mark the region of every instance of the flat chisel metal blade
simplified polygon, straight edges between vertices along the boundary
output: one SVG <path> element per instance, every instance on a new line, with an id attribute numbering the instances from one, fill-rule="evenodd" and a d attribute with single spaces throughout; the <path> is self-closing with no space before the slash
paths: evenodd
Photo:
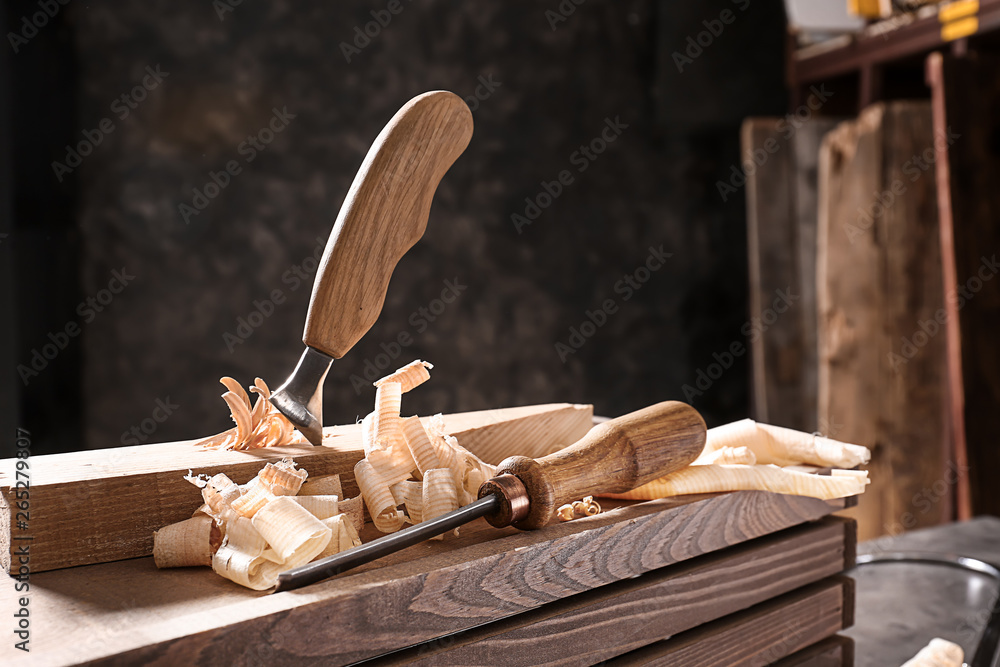
<path id="1" fill-rule="evenodd" d="M 307 346 L 291 376 L 268 399 L 313 445 L 322 445 L 322 388 L 327 374 L 333 361 L 332 357 Z"/>
<path id="2" fill-rule="evenodd" d="M 339 554 L 292 569 L 278 575 L 277 592 L 291 590 L 312 584 L 452 530 L 478 518 L 496 513 L 500 503 L 496 495 L 487 495 L 464 507 L 392 534 L 377 539 Z"/>

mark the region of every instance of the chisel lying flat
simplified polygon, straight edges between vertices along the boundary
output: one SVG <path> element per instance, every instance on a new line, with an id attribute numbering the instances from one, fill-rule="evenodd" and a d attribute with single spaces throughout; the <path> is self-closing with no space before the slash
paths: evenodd
<path id="1" fill-rule="evenodd" d="M 680 402 L 666 401 L 595 426 L 584 438 L 569 447 L 537 460 L 519 456 L 510 457 L 501 462 L 494 477 L 480 486 L 477 501 L 455 511 L 330 557 L 279 574 L 276 592 L 291 590 L 317 582 L 458 527 L 482 516 L 495 527 L 513 526 L 520 529 L 537 529 L 547 524 L 558 506 L 590 495 L 625 492 L 689 465 L 703 450 L 706 437 L 706 425 L 696 409 Z"/>
<path id="2" fill-rule="evenodd" d="M 270 396 L 270 401 L 314 446 L 322 443 L 322 386 L 333 359 L 341 359 L 374 324 L 382 309 L 392 271 L 403 255 L 420 239 L 425 230 L 437 184 L 470 142 L 473 124 L 470 109 L 460 97 L 447 91 L 434 91 L 412 98 L 389 122 L 373 143 L 345 199 L 320 262 L 310 301 L 303 339 L 307 346 L 290 378 Z"/>

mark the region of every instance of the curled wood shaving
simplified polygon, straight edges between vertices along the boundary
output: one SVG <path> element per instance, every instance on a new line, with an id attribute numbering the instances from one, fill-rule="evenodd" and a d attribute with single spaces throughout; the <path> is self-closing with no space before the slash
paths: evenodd
<path id="1" fill-rule="evenodd" d="M 269 491 L 275 495 L 293 496 L 298 493 L 307 477 L 307 471 L 300 469 L 296 469 L 294 463 L 289 459 L 284 459 L 276 464 L 268 463 L 258 474 L 261 483 L 266 486 Z"/>
<path id="2" fill-rule="evenodd" d="M 377 529 L 384 533 L 396 532 L 403 526 L 403 518 L 401 514 L 396 508 L 396 504 L 389 489 L 389 485 L 367 459 L 363 459 L 356 464 L 354 469 L 355 477 L 369 512 Z"/>
<path id="3" fill-rule="evenodd" d="M 752 465 L 758 463 L 755 454 L 747 446 L 733 447 L 725 446 L 718 449 L 703 452 L 691 465 L 700 465 L 715 464 L 730 465 L 741 464 Z"/>
<path id="4" fill-rule="evenodd" d="M 391 447 L 400 427 L 401 385 L 397 382 L 385 382 L 379 386 L 376 392 L 376 403 L 371 426 L 371 450 L 385 450 Z M 366 454 L 370 452 L 366 448 Z"/>
<path id="5" fill-rule="evenodd" d="M 446 468 L 426 470 L 422 484 L 422 520 L 429 520 L 460 508 L 459 498 L 452 472 Z M 444 535 L 439 535 L 431 539 L 443 539 Z M 458 527 L 453 532 L 458 535 Z"/>
<path id="6" fill-rule="evenodd" d="M 421 482 L 410 480 L 398 482 L 390 487 L 390 491 L 394 499 L 398 506 L 404 506 L 406 517 L 409 522 L 414 524 L 423 521 L 423 486 Z"/>
<path id="7" fill-rule="evenodd" d="M 210 565 L 212 557 L 212 531 L 216 526 L 211 517 L 202 515 L 169 525 L 154 532 L 153 558 L 157 567 L 162 568 Z"/>
<path id="8" fill-rule="evenodd" d="M 807 464 L 821 467 L 850 468 L 867 463 L 870 459 L 870 451 L 865 447 L 841 442 L 820 436 L 756 422 L 750 419 L 745 419 L 708 430 L 703 456 L 726 447 L 745 447 L 754 454 L 757 463 L 783 466 Z"/>
<path id="9" fill-rule="evenodd" d="M 242 495 L 232 501 L 231 506 L 234 511 L 244 517 L 251 518 L 267 504 L 276 499 L 276 495 L 272 493 L 266 485 L 257 483 L 253 485 Z"/>
<path id="10" fill-rule="evenodd" d="M 623 494 L 600 494 L 605 497 L 636 500 L 647 500 L 682 495 L 747 490 L 759 490 L 785 494 L 813 497 L 826 500 L 861 494 L 869 482 L 866 471 L 834 471 L 842 474 L 823 476 L 788 470 L 772 465 L 722 465 L 712 464 L 688 467 Z"/>
<path id="11" fill-rule="evenodd" d="M 441 463 L 438 457 L 437 452 L 419 418 L 414 416 L 402 420 L 401 428 L 405 442 L 409 450 L 418 474 L 421 478 L 427 470 L 441 467 Z"/>
<path id="12" fill-rule="evenodd" d="M 373 383 L 377 388 L 388 382 L 396 382 L 400 383 L 402 393 L 406 393 L 429 379 L 430 375 L 427 369 L 432 369 L 433 365 L 427 362 L 416 360 L 399 369 L 390 375 L 380 379 Z"/>
<path id="13" fill-rule="evenodd" d="M 349 519 L 344 514 L 340 514 L 323 520 L 322 523 L 327 526 L 332 530 L 332 535 L 331 539 L 325 548 L 318 556 L 318 558 L 323 558 L 331 556 L 362 544 L 357 531 Z"/>
<path id="14" fill-rule="evenodd" d="M 228 389 L 222 396 L 229 408 L 237 427 L 198 442 L 201 447 L 241 450 L 281 446 L 305 442 L 305 440 L 285 417 L 269 403 L 270 390 L 261 378 L 255 378 L 255 384 L 249 390 L 257 396 L 255 403 L 251 406 L 249 395 L 233 378 L 223 377 L 220 382 Z"/>
<path id="15" fill-rule="evenodd" d="M 332 536 L 332 530 L 292 498 L 286 497 L 277 497 L 256 513 L 251 521 L 253 526 L 266 541 L 277 557 L 277 563 L 283 564 L 296 563 L 292 567 L 308 562 L 324 549 Z"/>
<path id="16" fill-rule="evenodd" d="M 292 497 L 292 500 L 301 506 L 318 519 L 324 520 L 341 514 L 339 507 L 339 498 L 335 495 L 314 495 L 312 496 L 304 496 Z"/>
<path id="17" fill-rule="evenodd" d="M 903 664 L 902 667 L 962 667 L 964 660 L 964 652 L 961 646 L 952 642 L 939 638 L 934 638 L 910 660 Z"/>

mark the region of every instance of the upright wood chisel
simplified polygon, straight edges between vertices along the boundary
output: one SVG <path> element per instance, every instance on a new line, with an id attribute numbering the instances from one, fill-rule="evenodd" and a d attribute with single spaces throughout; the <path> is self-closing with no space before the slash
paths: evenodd
<path id="1" fill-rule="evenodd" d="M 398 261 L 424 235 L 432 200 L 441 179 L 470 142 L 473 125 L 471 112 L 461 97 L 446 91 L 433 91 L 413 98 L 392 118 L 373 143 L 347 195 L 325 249 L 314 284 L 302 339 L 306 346 L 292 375 L 270 397 L 270 401 L 314 446 L 322 443 L 322 387 L 333 360 L 344 356 L 371 327 L 381 312 L 391 276 Z"/>
<path id="2" fill-rule="evenodd" d="M 494 527 L 513 526 L 524 530 L 540 528 L 549 522 L 558 506 L 590 495 L 625 492 L 689 465 L 703 451 L 707 428 L 699 412 L 684 403 L 666 401 L 597 425 L 583 438 L 571 446 L 540 459 L 512 456 L 499 463 L 496 476 L 482 484 L 478 492 L 478 500 L 462 508 L 333 556 L 279 574 L 276 592 L 291 590 L 314 583 L 451 530 L 482 516 Z"/>

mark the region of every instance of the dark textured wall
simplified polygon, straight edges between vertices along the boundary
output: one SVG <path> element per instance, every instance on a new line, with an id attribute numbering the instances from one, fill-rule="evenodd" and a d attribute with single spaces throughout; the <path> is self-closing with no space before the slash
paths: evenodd
<path id="1" fill-rule="evenodd" d="M 654 3 L 592 0 L 577 7 L 551 28 L 559 3 L 402 2 L 402 10 L 347 62 L 342 48 L 387 2 L 301 3 L 245 2 L 217 16 L 221 3 L 185 2 L 69 4 L 57 29 L 73 44 L 75 90 L 39 87 L 40 106 L 72 105 L 70 140 L 77 142 L 107 118 L 113 131 L 59 183 L 49 162 L 66 160 L 65 145 L 49 139 L 45 165 L 36 159 L 19 183 L 70 198 L 73 225 L 55 239 L 77 235 L 78 287 L 48 285 L 39 296 L 70 303 L 43 316 L 24 306 L 37 329 L 20 337 L 18 363 L 26 363 L 50 330 L 67 321 L 79 321 L 78 366 L 58 358 L 23 389 L 29 407 L 24 417 L 58 448 L 113 446 L 169 399 L 172 413 L 148 440 L 196 437 L 229 427 L 218 378 L 229 374 L 248 385 L 259 374 L 275 387 L 295 365 L 311 283 L 294 276 L 328 234 L 355 172 L 380 128 L 407 99 L 426 90 L 449 89 L 471 100 L 476 129 L 470 147 L 440 184 L 425 237 L 397 266 L 379 323 L 331 372 L 326 387 L 326 423 L 348 422 L 370 410 L 374 391 L 351 382 L 403 331 L 413 337 L 387 370 L 419 357 L 437 364 L 431 382 L 405 399 L 404 412 L 421 414 L 553 401 L 591 402 L 599 413 L 614 415 L 666 398 L 683 398 L 682 388 L 734 341 L 747 318 L 746 249 L 742 193 L 723 202 L 714 186 L 738 160 L 738 127 L 744 115 L 782 112 L 782 14 L 779 2 Z M 694 402 L 713 424 L 747 414 L 747 358 L 741 359 Z M 80 424 L 58 432 L 52 406 L 31 394 L 50 383 L 67 386 L 82 400 Z M 672 55 L 728 7 L 736 18 L 680 73 Z M 530 224 L 517 229 L 512 219 L 565 169 L 574 179 Z M 560 358 L 557 342 L 572 346 L 571 333 L 609 299 L 614 311 L 583 345 Z M 99 294 L 122 269 L 134 278 L 92 317 L 71 311 L 79 301 Z M 231 160 L 240 170 L 196 216 L 180 205 L 206 204 L 195 195 Z M 240 343 L 238 323 L 278 289 L 283 301 Z M 646 265 L 650 247 L 670 255 L 629 298 L 623 277 Z M 252 156 L 244 142 L 269 124 L 276 109 L 287 119 L 272 141 Z M 592 161 L 577 151 L 600 135 L 611 119 L 621 133 Z M 431 308 L 450 280 L 465 288 L 431 323 L 418 309 Z M 22 200 L 15 238 L 41 222 L 24 219 Z M 30 49 L 49 45 L 30 43 L 11 62 L 15 72 Z M 122 102 L 145 77 L 149 91 Z M 26 267 L 45 247 L 32 247 L 33 256 L 14 259 Z M 21 281 L 18 294 L 40 289 Z M 8 6 L 8 22 L 23 13 Z"/>

